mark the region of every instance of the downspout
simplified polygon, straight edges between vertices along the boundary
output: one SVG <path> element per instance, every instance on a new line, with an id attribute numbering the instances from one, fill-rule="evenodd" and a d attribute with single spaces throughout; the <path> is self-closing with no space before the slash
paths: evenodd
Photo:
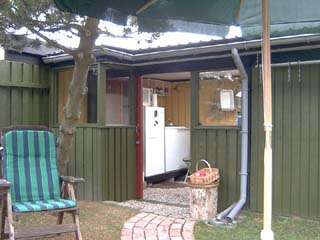
<path id="1" fill-rule="evenodd" d="M 240 197 L 239 201 L 235 203 L 219 214 L 217 215 L 217 221 L 225 219 L 230 223 L 232 223 L 234 219 L 238 214 L 245 204 L 247 199 L 247 194 L 248 172 L 248 123 L 249 119 L 248 112 L 248 106 L 249 102 L 248 95 L 248 76 L 246 72 L 240 57 L 236 48 L 232 49 L 232 57 L 236 66 L 240 73 L 242 80 L 242 113 L 241 136 L 241 164 L 240 177 L 241 175 L 240 184 Z"/>
<path id="2" fill-rule="evenodd" d="M 236 66 L 239 71 L 242 78 L 242 113 L 241 136 L 241 165 L 240 178 L 241 176 L 240 185 L 240 198 L 234 207 L 227 216 L 226 219 L 229 221 L 233 221 L 245 204 L 247 199 L 247 194 L 248 172 L 248 124 L 249 120 L 248 111 L 249 100 L 248 95 L 248 76 L 246 72 L 240 57 L 238 53 L 237 49 L 233 48 L 232 51 L 232 56 Z"/>

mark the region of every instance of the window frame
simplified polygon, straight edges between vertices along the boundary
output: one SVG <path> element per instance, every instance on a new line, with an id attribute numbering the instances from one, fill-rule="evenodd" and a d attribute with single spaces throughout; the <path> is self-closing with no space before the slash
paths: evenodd
<path id="1" fill-rule="evenodd" d="M 192 71 L 191 74 L 191 123 L 191 127 L 194 129 L 202 130 L 207 129 L 222 129 L 220 130 L 227 129 L 232 129 L 239 130 L 241 127 L 238 125 L 204 125 L 200 123 L 200 110 L 199 99 L 200 91 L 199 93 L 200 87 L 200 72 L 212 71 L 214 70 L 202 70 L 200 71 Z"/>
<path id="2" fill-rule="evenodd" d="M 102 125 L 106 127 L 136 127 L 136 81 L 132 68 L 126 66 L 122 66 L 110 64 L 105 64 L 101 63 L 101 75 L 102 73 L 101 81 L 102 85 L 100 90 L 98 85 L 98 90 L 102 91 L 101 95 L 104 95 L 101 101 L 104 101 L 104 103 L 100 103 L 105 106 L 104 111 L 106 111 L 99 114 L 104 114 L 104 117 L 102 116 L 104 119 L 104 123 Z M 107 92 L 106 90 L 108 78 L 108 73 L 111 69 L 114 70 L 120 70 L 127 71 L 128 75 L 124 77 L 128 77 L 128 95 L 129 101 L 128 99 L 129 105 L 129 123 L 127 124 L 108 124 L 107 121 L 107 110 L 106 106 L 107 102 Z M 102 82 L 104 81 L 105 83 Z"/>
<path id="3" fill-rule="evenodd" d="M 52 106 L 50 111 L 51 115 L 50 119 L 53 127 L 57 127 L 60 125 L 59 118 L 59 82 L 58 75 L 60 71 L 67 70 L 73 70 L 74 66 L 75 65 L 65 65 L 67 66 L 55 67 L 54 67 L 52 71 L 53 76 L 52 78 L 51 87 L 50 87 L 52 90 L 51 99 L 50 99 L 52 103 L 51 106 Z M 97 105 L 97 122 L 95 123 L 78 123 L 77 122 L 76 127 L 93 127 L 98 125 L 98 103 Z M 89 70 L 95 69 L 95 71 L 98 71 L 97 64 L 92 64 L 89 68 Z M 98 90 L 99 86 L 98 87 L 99 77 L 99 73 L 97 73 L 97 103 L 99 98 Z"/>

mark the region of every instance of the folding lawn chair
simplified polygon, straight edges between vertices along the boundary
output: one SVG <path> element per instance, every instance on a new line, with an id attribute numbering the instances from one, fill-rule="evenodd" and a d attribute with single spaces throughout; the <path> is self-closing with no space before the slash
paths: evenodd
<path id="1" fill-rule="evenodd" d="M 3 158 L 2 167 L 3 176 L 0 181 L 0 191 L 2 198 L 1 239 L 15 239 L 39 237 L 57 234 L 69 233 L 74 232 L 77 240 L 82 239 L 80 230 L 79 217 L 79 211 L 75 196 L 75 188 L 77 183 L 85 181 L 83 179 L 70 177 L 59 177 L 57 165 L 56 139 L 52 131 L 45 127 L 39 127 L 21 126 L 5 129 L 2 133 Z M 15 229 L 13 223 L 13 217 L 32 213 L 57 213 L 58 219 L 56 225 L 39 227 L 34 229 Z M 63 219 L 64 213 L 70 213 L 73 218 L 73 224 L 63 224 Z"/>

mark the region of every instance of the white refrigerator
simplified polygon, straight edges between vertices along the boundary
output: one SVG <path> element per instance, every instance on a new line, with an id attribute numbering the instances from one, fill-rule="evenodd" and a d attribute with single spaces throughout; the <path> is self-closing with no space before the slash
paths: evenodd
<path id="1" fill-rule="evenodd" d="M 160 107 L 153 107 L 146 106 L 144 109 L 144 128 L 145 164 L 144 171 L 145 169 L 145 177 L 148 177 L 156 175 L 165 173 L 165 116 L 165 112 L 164 108 Z"/>
<path id="2" fill-rule="evenodd" d="M 190 159 L 190 129 L 185 127 L 167 126 L 165 129 L 165 167 L 166 172 L 176 171 L 182 169 L 187 168 L 186 163 L 182 160 L 186 159 Z"/>

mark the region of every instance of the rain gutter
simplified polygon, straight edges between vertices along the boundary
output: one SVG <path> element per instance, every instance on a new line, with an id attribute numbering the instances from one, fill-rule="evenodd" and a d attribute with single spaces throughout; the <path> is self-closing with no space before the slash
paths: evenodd
<path id="1" fill-rule="evenodd" d="M 214 55 L 208 56 L 196 57 L 192 57 L 180 59 L 165 60 L 155 61 L 151 61 L 139 63 L 125 64 L 124 65 L 135 67 L 149 66 L 152 65 L 158 64 L 175 63 L 200 60 L 205 60 L 223 58 L 227 58 L 232 56 L 232 54 L 228 53 L 225 54 Z M 319 49 L 320 45 L 313 45 L 311 46 L 302 46 L 298 47 L 284 48 L 273 50 L 272 49 L 272 53 L 286 52 L 289 51 L 297 51 L 302 50 Z M 243 52 L 238 55 L 242 56 L 246 56 L 258 54 L 261 54 L 261 51 L 250 51 L 246 52 Z M 115 62 L 111 62 L 115 64 L 117 63 Z M 111 63 L 110 60 L 109 63 Z"/>
<path id="2" fill-rule="evenodd" d="M 222 58 L 228 58 L 232 56 L 230 52 L 225 54 L 214 55 L 208 56 L 196 57 L 192 57 L 180 59 L 165 60 L 155 61 L 151 61 L 139 63 L 120 63 L 113 61 L 101 61 L 102 63 L 109 64 L 113 64 L 122 66 L 135 67 L 140 67 L 154 65 L 161 64 L 176 63 L 201 60 L 206 60 Z M 279 53 L 281 52 L 305 50 L 318 49 L 320 48 L 320 45 L 314 45 L 310 46 L 305 46 L 293 47 L 277 49 L 273 50 L 272 53 Z M 253 51 L 248 51 L 240 53 L 238 54 L 241 56 L 248 56 L 252 55 L 261 54 L 261 51 L 257 50 Z M 272 64 L 272 66 L 277 65 L 279 64 Z M 289 63 L 285 63 L 286 66 Z"/>
<path id="3" fill-rule="evenodd" d="M 251 48 L 260 48 L 262 43 L 263 42 L 259 39 L 256 40 L 242 41 L 237 42 L 225 43 L 207 46 L 191 47 L 180 49 L 164 50 L 146 53 L 140 53 L 134 54 L 134 61 L 152 60 L 154 59 L 174 57 L 181 57 L 190 55 L 207 54 L 213 52 L 217 52 L 230 51 L 234 48 L 241 50 L 247 50 Z M 320 35 L 313 35 L 307 34 L 309 35 L 305 35 L 297 37 L 287 37 L 271 38 L 272 46 L 282 45 L 287 44 L 292 44 L 304 42 L 308 43 L 320 40 Z"/>
<path id="4" fill-rule="evenodd" d="M 100 49 L 94 50 L 94 53 L 95 57 L 105 56 L 106 55 L 111 57 L 115 57 L 120 60 L 132 61 L 133 60 L 133 56 L 132 54 L 107 48 L 102 48 L 104 49 Z M 42 57 L 42 61 L 46 64 L 63 62 L 65 61 L 69 61 L 73 60 L 73 57 L 71 55 L 64 53 L 62 54 L 55 55 L 44 57 Z"/>
<path id="5" fill-rule="evenodd" d="M 293 66 L 310 65 L 316 64 L 320 64 L 320 60 L 311 60 L 307 61 L 299 61 L 284 63 L 276 63 L 270 65 L 273 67 L 280 67 Z M 260 64 L 259 66 L 255 66 L 257 67 L 261 66 Z"/>

